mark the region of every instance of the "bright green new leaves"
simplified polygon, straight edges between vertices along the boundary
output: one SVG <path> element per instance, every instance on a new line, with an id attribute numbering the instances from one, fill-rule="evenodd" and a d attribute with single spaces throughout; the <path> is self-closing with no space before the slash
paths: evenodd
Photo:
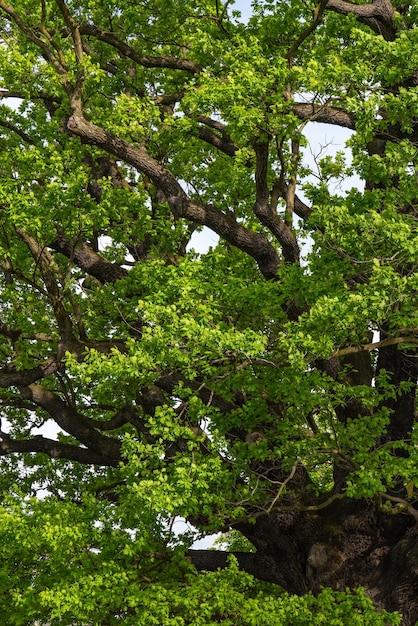
<path id="1" fill-rule="evenodd" d="M 414 395 L 417 336 L 417 120 L 418 116 L 416 7 L 394 1 L 394 16 L 381 32 L 365 15 L 355 15 L 359 2 L 315 6 L 301 0 L 255 1 L 251 18 L 245 24 L 226 2 L 153 0 L 145 2 L 24 0 L 0 5 L 0 137 L 0 303 L 1 479 L 0 540 L 2 549 L 0 622 L 14 626 L 34 624 L 180 626 L 398 624 L 398 617 L 376 612 L 362 593 L 320 591 L 321 582 L 309 575 L 308 555 L 313 542 L 349 541 L 342 517 L 349 507 L 370 507 L 368 520 L 401 513 L 416 520 L 417 460 Z M 278 560 L 283 546 L 297 545 L 302 593 L 311 588 L 317 595 L 292 596 L 243 572 L 232 558 L 224 571 L 197 573 L 185 554 L 196 536 L 238 527 Z M 327 155 L 328 130 L 342 127 L 352 133 L 346 147 Z M 384 545 L 385 529 L 369 533 L 379 555 L 389 554 L 394 544 Z M 271 520 L 272 537 L 257 537 L 259 520 Z M 341 590 L 355 579 L 344 571 L 334 585 Z M 249 539 L 232 537 L 229 548 L 248 548 Z M 199 530 L 175 532 L 179 517 Z M 212 228 L 209 251 L 203 251 L 204 226 Z M 282 512 L 286 543 L 277 540 Z M 329 527 L 340 524 L 342 530 L 330 538 Z M 341 569 L 353 558 L 348 548 Z M 308 145 L 314 128 L 318 145 Z"/>
<path id="2" fill-rule="evenodd" d="M 24 508 L 11 498 L 0 509 L 0 535 L 3 547 L 0 580 L 3 596 L 0 613 L 3 623 L 13 626 L 23 626 L 37 620 L 59 626 L 118 624 L 121 620 L 128 625 L 206 626 L 213 624 L 255 626 L 261 623 L 271 626 L 321 624 L 344 625 L 348 622 L 360 625 L 399 624 L 399 618 L 384 612 L 377 614 L 361 590 L 352 595 L 322 591 L 316 599 L 311 595 L 300 598 L 286 594 L 276 587 L 259 581 L 239 570 L 235 560 L 231 559 L 227 570 L 197 576 L 189 564 L 172 545 L 178 542 L 162 518 L 158 523 L 144 502 L 138 516 L 132 517 L 132 498 L 122 499 L 118 507 L 87 497 L 79 505 L 58 503 L 50 499 L 25 502 Z"/>

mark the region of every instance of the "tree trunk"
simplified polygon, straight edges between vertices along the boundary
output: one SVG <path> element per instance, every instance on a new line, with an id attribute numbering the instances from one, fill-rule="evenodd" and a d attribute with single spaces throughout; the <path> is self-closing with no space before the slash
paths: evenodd
<path id="1" fill-rule="evenodd" d="M 278 584 L 293 594 L 301 595 L 310 591 L 316 594 L 325 586 L 338 591 L 362 586 L 377 608 L 389 611 L 398 611 L 403 614 L 402 626 L 414 626 L 418 618 L 418 528 L 414 519 L 407 515 L 393 515 L 380 512 L 371 501 L 346 499 L 336 500 L 324 509 L 315 511 L 285 512 L 276 511 L 257 519 L 255 525 L 243 524 L 240 529 L 256 548 L 256 553 L 235 553 L 242 569 L 260 579 Z M 226 553 L 212 551 L 192 550 L 188 553 L 198 570 L 213 570 L 226 565 Z"/>

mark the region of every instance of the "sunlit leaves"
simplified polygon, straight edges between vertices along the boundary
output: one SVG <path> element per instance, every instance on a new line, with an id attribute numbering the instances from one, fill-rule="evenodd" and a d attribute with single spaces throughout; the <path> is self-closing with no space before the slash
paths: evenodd
<path id="1" fill-rule="evenodd" d="M 273 626 L 286 624 L 299 625 L 329 623 L 342 626 L 349 619 L 353 625 L 398 624 L 399 618 L 384 612 L 377 614 L 361 590 L 352 595 L 343 592 L 335 593 L 325 590 L 316 598 L 309 594 L 301 598 L 290 596 L 275 586 L 260 582 L 239 570 L 236 560 L 231 559 L 227 570 L 197 576 L 179 551 L 167 560 L 167 544 L 171 533 L 152 522 L 145 506 L 135 520 L 136 531 L 116 527 L 118 522 L 128 526 L 133 521 L 114 515 L 111 507 L 89 498 L 78 506 L 58 505 L 52 501 L 27 502 L 25 512 L 11 499 L 0 509 L 3 558 L 1 585 L 7 592 L 0 608 L 0 615 L 11 625 L 20 626 L 36 619 L 58 625 L 117 623 L 121 620 L 130 625 L 166 624 L 172 626 L 190 626 L 215 624 L 253 626 L 263 623 Z"/>
<path id="2" fill-rule="evenodd" d="M 418 60 L 414 10 L 397 5 L 398 36 L 388 41 L 354 17 L 328 12 L 310 31 L 316 4 L 293 0 L 255 2 L 248 24 L 231 13 L 229 3 L 156 0 L 129 2 L 67 2 L 71 20 L 58 2 L 13 3 L 25 24 L 1 12 L 0 86 L 16 97 L 20 107 L 0 106 L 0 133 L 5 146 L 0 156 L 1 369 L 3 422 L 1 438 L 3 507 L 0 528 L 5 564 L 0 576 L 3 621 L 17 626 L 37 619 L 50 624 L 210 625 L 396 623 L 397 617 L 377 616 L 361 593 L 290 597 L 241 573 L 233 560 L 227 571 L 197 575 L 184 555 L 195 534 L 173 532 L 175 516 L 182 516 L 205 533 L 246 522 L 250 525 L 285 506 L 288 516 L 323 511 L 334 502 L 363 499 L 384 513 L 410 512 L 417 484 L 416 433 L 390 431 L 397 406 L 412 397 L 417 321 L 416 143 L 417 89 L 410 84 Z M 351 131 L 350 154 L 329 155 L 319 120 L 340 123 Z M 281 228 L 295 246 L 309 239 L 309 251 L 300 265 L 283 261 Z M 278 258 L 267 282 L 260 272 L 260 256 L 246 254 L 251 240 Z M 317 129 L 321 153 L 302 166 L 297 144 L 309 155 L 307 124 Z M 207 224 L 210 213 L 216 234 L 205 254 L 190 235 Z M 92 468 L 59 456 L 67 450 L 95 453 Z M 11 442 L 21 444 L 28 438 L 36 450 L 17 458 L 8 456 Z M 90 134 L 77 138 L 71 114 L 82 110 Z M 48 462 L 37 443 L 55 419 Z M 55 400 L 55 409 L 31 395 L 33 381 Z M 303 576 L 311 537 L 300 541 Z M 408 501 L 392 502 L 392 489 L 400 489 Z M 123 154 L 127 145 L 148 164 Z M 349 175 L 354 177 L 351 191 L 339 184 Z M 103 127 L 103 143 L 96 141 L 97 125 Z M 122 455 L 107 457 L 111 443 Z M 346 472 L 341 482 L 334 467 Z M 259 146 L 268 147 L 262 161 Z"/>

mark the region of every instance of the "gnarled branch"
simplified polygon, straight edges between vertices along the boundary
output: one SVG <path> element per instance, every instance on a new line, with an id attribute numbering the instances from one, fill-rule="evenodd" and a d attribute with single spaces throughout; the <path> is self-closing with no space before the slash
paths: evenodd
<path id="1" fill-rule="evenodd" d="M 311 103 L 304 103 L 296 102 L 292 104 L 292 111 L 300 120 L 334 125 L 354 130 L 356 119 L 354 115 L 338 108 L 327 105 L 322 105 Z"/>
<path id="2" fill-rule="evenodd" d="M 274 278 L 280 263 L 280 258 L 275 249 L 263 234 L 254 232 L 239 224 L 233 217 L 222 212 L 211 205 L 204 205 L 189 198 L 170 171 L 149 155 L 145 147 L 137 147 L 79 116 L 73 115 L 68 121 L 68 130 L 75 135 L 79 136 L 83 142 L 98 146 L 107 152 L 130 164 L 151 179 L 157 188 L 162 191 L 174 215 L 208 227 L 231 244 L 239 248 L 254 258 L 258 264 L 263 275 L 267 278 Z"/>
<path id="3" fill-rule="evenodd" d="M 394 20 L 395 13 L 394 8 L 390 0 L 374 0 L 370 3 L 364 4 L 356 4 L 347 0 L 328 0 L 326 7 L 328 9 L 344 15 L 354 14 L 359 21 L 367 25 L 376 33 L 383 36 L 386 40 L 391 41 L 395 40 L 397 29 Z"/>
<path id="4" fill-rule="evenodd" d="M 129 58 L 139 65 L 150 68 L 162 68 L 183 70 L 193 74 L 200 72 L 200 68 L 198 64 L 193 61 L 187 59 L 168 55 L 154 56 L 142 55 L 124 42 L 120 40 L 112 33 L 103 30 L 94 25 L 85 24 L 79 27 L 79 33 L 93 36 L 113 47 L 117 50 L 121 56 Z"/>
<path id="5" fill-rule="evenodd" d="M 88 465 L 109 466 L 117 466 L 120 461 L 114 458 L 99 454 L 89 449 L 84 448 L 66 443 L 60 442 L 41 436 L 37 436 L 28 440 L 15 440 L 0 432 L 0 456 L 5 456 L 14 453 L 43 453 L 54 459 L 60 458 L 81 463 Z"/>
<path id="6" fill-rule="evenodd" d="M 0 370 L 0 388 L 6 388 L 11 386 L 26 387 L 37 381 L 47 377 L 57 372 L 60 366 L 59 360 L 55 357 L 50 357 L 40 364 L 30 369 L 22 370 L 18 371 L 11 367 L 6 367 Z"/>
<path id="7" fill-rule="evenodd" d="M 85 242 L 79 240 L 75 243 L 61 232 L 50 245 L 52 249 L 63 254 L 68 258 L 73 260 L 79 268 L 95 278 L 102 283 L 112 283 L 118 280 L 125 278 L 128 274 L 127 270 L 115 263 L 112 263 L 89 247 Z"/>
<path id="8" fill-rule="evenodd" d="M 69 407 L 59 396 L 42 386 L 35 383 L 21 389 L 21 394 L 24 399 L 28 399 L 35 403 L 39 407 L 43 408 L 62 429 L 74 437 L 88 448 L 100 456 L 109 457 L 117 461 L 121 461 L 121 443 L 117 440 L 104 435 L 92 428 L 88 421 L 74 409 Z"/>
<path id="9" fill-rule="evenodd" d="M 256 202 L 254 208 L 255 215 L 260 219 L 261 223 L 269 229 L 279 242 L 283 250 L 284 259 L 289 263 L 297 263 L 299 259 L 299 247 L 295 237 L 289 225 L 285 223 L 275 211 L 272 211 L 269 201 L 269 193 L 267 183 L 268 147 L 268 142 L 256 142 L 254 146 L 256 154 L 256 171 L 255 175 L 256 181 Z"/>

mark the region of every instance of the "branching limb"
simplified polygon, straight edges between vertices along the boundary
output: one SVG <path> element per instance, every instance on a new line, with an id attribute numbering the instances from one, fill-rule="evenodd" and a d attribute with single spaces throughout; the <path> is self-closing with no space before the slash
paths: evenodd
<path id="1" fill-rule="evenodd" d="M 294 102 L 292 105 L 292 112 L 301 120 L 306 121 L 329 124 L 354 130 L 356 119 L 354 115 L 336 107 L 333 107 L 328 104 L 321 105 L 313 103 L 306 103 Z"/>
<path id="2" fill-rule="evenodd" d="M 137 425 L 139 419 L 136 415 L 134 411 L 129 406 L 118 411 L 108 420 L 98 420 L 94 419 L 86 418 L 86 420 L 92 427 L 101 431 L 105 431 L 116 430 L 128 423 L 132 423 L 135 425 Z"/>
<path id="3" fill-rule="evenodd" d="M 6 367 L 0 370 L 0 388 L 7 388 L 12 386 L 19 387 L 26 387 L 37 381 L 56 373 L 59 370 L 60 364 L 56 357 L 50 357 L 41 364 L 31 369 L 21 370 L 18 371 L 13 368 Z"/>
<path id="4" fill-rule="evenodd" d="M 55 0 L 62 14 L 64 21 L 70 30 L 73 41 L 75 54 L 78 66 L 81 66 L 84 57 L 83 45 L 78 24 L 73 18 L 64 0 Z M 82 108 L 81 103 L 83 84 L 84 86 L 84 70 L 80 67 L 78 68 L 75 84 L 71 90 L 67 89 L 69 94 L 72 111 L 75 113 L 81 114 Z"/>
<path id="5" fill-rule="evenodd" d="M 39 407 L 45 410 L 56 423 L 66 432 L 73 436 L 82 444 L 100 456 L 109 457 L 115 461 L 121 461 L 121 446 L 120 441 L 103 435 L 90 426 L 88 421 L 74 409 L 70 407 L 57 395 L 39 384 L 33 383 L 27 387 L 21 388 L 21 394 L 24 399 L 31 400 Z"/>
<path id="6" fill-rule="evenodd" d="M 418 338 L 415 334 L 410 336 L 399 336 L 397 337 L 391 336 L 377 342 L 372 342 L 358 346 L 351 346 L 339 349 L 333 353 L 332 357 L 340 357 L 365 351 L 370 352 L 377 349 L 402 344 L 409 344 L 418 345 Z"/>
<path id="7" fill-rule="evenodd" d="M 36 34 L 34 30 L 30 28 L 23 18 L 14 9 L 14 8 L 2 0 L 0 0 L 0 10 L 9 16 L 27 38 L 27 39 L 33 43 L 42 51 L 46 58 L 50 61 L 56 72 L 62 76 L 65 76 L 67 72 L 67 68 L 63 66 L 56 56 L 52 52 L 48 45 Z"/>
<path id="8" fill-rule="evenodd" d="M 82 63 L 84 54 L 83 49 L 82 42 L 80 34 L 79 26 L 72 16 L 64 0 L 55 0 L 56 3 L 64 19 L 64 21 L 69 28 L 72 36 L 77 61 L 79 64 Z"/>
<path id="9" fill-rule="evenodd" d="M 263 234 L 251 231 L 240 224 L 231 216 L 224 213 L 211 205 L 204 205 L 189 198 L 171 172 L 152 157 L 144 147 L 138 147 L 89 122 L 85 119 L 77 116 L 72 116 L 68 122 L 68 131 L 80 137 L 83 142 L 98 146 L 107 152 L 130 164 L 151 179 L 155 185 L 164 195 L 174 216 L 178 218 L 183 218 L 208 227 L 231 244 L 236 246 L 254 258 L 257 262 L 263 275 L 267 278 L 274 278 L 280 263 L 280 259 L 275 249 Z"/>
<path id="10" fill-rule="evenodd" d="M 395 15 L 395 11 L 391 0 L 373 0 L 371 3 L 357 4 L 347 0 L 327 0 L 326 9 L 331 10 L 344 15 L 355 15 L 359 21 L 367 25 L 376 33 L 383 36 L 386 40 L 391 41 L 395 39 L 397 30 L 394 19 Z"/>
<path id="11" fill-rule="evenodd" d="M 229 156 L 234 156 L 238 150 L 238 146 L 233 142 L 228 133 L 225 125 L 206 116 L 199 116 L 197 120 L 201 123 L 198 128 L 199 138 L 215 147 Z M 211 128 L 218 132 L 219 134 L 208 129 Z"/>
<path id="12" fill-rule="evenodd" d="M 392 496 L 386 493 L 378 493 L 374 499 L 378 509 L 382 512 L 386 514 L 393 515 L 397 515 L 401 513 L 410 515 L 412 517 L 418 522 L 418 510 L 413 507 L 411 503 L 404 499 L 399 497 Z"/>
<path id="13" fill-rule="evenodd" d="M 96 252 L 84 242 L 79 240 L 74 242 L 60 232 L 50 246 L 52 249 L 63 254 L 68 258 L 71 258 L 78 267 L 101 282 L 102 284 L 116 281 L 125 278 L 128 274 L 127 270 L 115 263 L 112 263 Z"/>
<path id="14" fill-rule="evenodd" d="M 270 514 L 273 509 L 283 493 L 286 487 L 289 483 L 294 477 L 299 466 L 300 466 L 300 462 L 298 458 L 294 463 L 290 472 L 286 479 L 280 484 L 280 488 L 270 504 L 267 510 L 267 514 Z"/>
<path id="15" fill-rule="evenodd" d="M 327 4 L 328 0 L 320 0 L 319 4 L 314 8 L 313 15 L 313 19 L 309 26 L 301 33 L 287 53 L 285 58 L 288 60 L 289 64 L 294 57 L 298 49 L 303 43 L 310 35 L 315 29 L 321 21 L 324 10 Z"/>
<path id="16" fill-rule="evenodd" d="M 255 215 L 260 219 L 261 223 L 269 229 L 279 242 L 282 247 L 285 261 L 289 263 L 297 263 L 299 259 L 299 246 L 291 228 L 280 217 L 276 212 L 272 211 L 269 201 L 269 193 L 267 183 L 268 155 L 268 142 L 256 142 L 254 146 L 256 154 L 256 171 L 255 175 L 256 181 L 256 202 L 254 208 Z"/>
<path id="17" fill-rule="evenodd" d="M 37 144 L 28 134 L 23 131 L 13 124 L 5 120 L 0 120 L 0 127 L 10 130 L 14 133 L 18 135 L 24 142 L 30 145 L 36 146 Z"/>
<path id="18" fill-rule="evenodd" d="M 0 456 L 5 456 L 14 453 L 43 453 L 54 459 L 60 458 L 81 463 L 88 465 L 109 466 L 117 466 L 120 462 L 113 458 L 103 455 L 97 453 L 92 450 L 61 442 L 56 441 L 42 436 L 37 436 L 28 440 L 14 440 L 4 433 L 0 433 Z"/>
<path id="19" fill-rule="evenodd" d="M 93 36 L 118 50 L 121 56 L 129 58 L 139 65 L 150 68 L 157 68 L 178 69 L 186 71 L 192 74 L 200 72 L 200 67 L 193 61 L 186 59 L 167 55 L 155 56 L 142 55 L 124 42 L 119 40 L 113 33 L 105 31 L 93 25 L 86 24 L 79 27 L 80 35 L 86 35 Z"/>

